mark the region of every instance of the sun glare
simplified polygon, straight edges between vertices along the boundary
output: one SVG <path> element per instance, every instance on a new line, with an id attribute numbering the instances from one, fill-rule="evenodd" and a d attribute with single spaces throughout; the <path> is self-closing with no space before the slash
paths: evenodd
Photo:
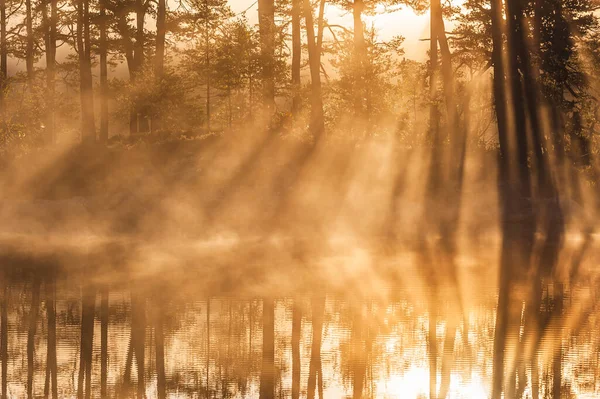
<path id="1" fill-rule="evenodd" d="M 381 384 L 383 389 L 378 389 L 378 392 L 382 392 L 382 398 L 387 398 L 419 399 L 428 397 L 429 391 L 428 385 L 429 383 L 429 373 L 426 367 L 421 367 L 413 366 L 403 375 L 396 375 L 392 376 Z"/>

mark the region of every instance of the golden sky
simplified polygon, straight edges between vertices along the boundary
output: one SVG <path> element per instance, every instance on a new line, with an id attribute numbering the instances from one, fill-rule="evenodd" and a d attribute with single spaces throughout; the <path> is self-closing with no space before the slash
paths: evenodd
<path id="1" fill-rule="evenodd" d="M 424 60 L 426 56 L 426 52 L 428 48 L 428 42 L 419 40 L 429 36 L 429 14 L 416 15 L 410 8 L 406 7 L 398 11 L 386 13 L 374 16 L 365 16 L 363 20 L 370 26 L 374 24 L 380 35 L 384 40 L 400 34 L 405 37 L 405 41 L 404 46 L 407 58 L 419 60 Z M 342 25 L 352 27 L 352 15 L 336 6 L 332 5 L 326 5 L 326 17 L 329 23 Z M 230 0 L 230 4 L 234 12 L 239 13 L 247 9 L 246 15 L 250 23 L 257 23 L 257 7 L 253 0 Z"/>

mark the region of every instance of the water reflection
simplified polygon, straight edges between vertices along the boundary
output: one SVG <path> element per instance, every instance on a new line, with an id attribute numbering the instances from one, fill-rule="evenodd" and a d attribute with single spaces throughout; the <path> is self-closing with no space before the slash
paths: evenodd
<path id="1" fill-rule="evenodd" d="M 52 267 L 42 273 L 26 271 L 2 279 L 1 328 L 2 397 L 89 398 L 308 398 L 487 398 L 491 395 L 493 367 L 496 296 L 493 290 L 461 306 L 462 312 L 449 300 L 438 300 L 434 309 L 431 300 L 419 300 L 407 289 L 398 289 L 391 298 L 354 296 L 350 293 L 294 293 L 284 296 L 221 295 L 217 292 L 189 294 L 190 290 L 166 288 L 161 281 L 115 283 L 92 281 L 81 275 L 59 274 Z M 516 371 L 505 379 L 515 386 L 514 397 L 539 397 L 588 398 L 597 397 L 600 345 L 594 287 L 572 289 L 545 281 L 540 286 L 542 300 L 535 315 L 543 332 L 538 340 L 517 339 L 518 350 L 508 354 L 508 368 Z M 519 361 L 521 351 L 535 360 L 527 363 Z M 523 303 L 521 322 L 525 325 L 528 311 Z M 438 298 L 449 297 L 442 286 Z"/>

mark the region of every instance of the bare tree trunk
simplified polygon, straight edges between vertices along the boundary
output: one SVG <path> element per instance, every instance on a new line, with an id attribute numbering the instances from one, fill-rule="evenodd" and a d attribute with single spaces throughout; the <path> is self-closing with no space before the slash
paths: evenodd
<path id="1" fill-rule="evenodd" d="M 100 388 L 101 392 L 100 395 L 102 399 L 108 398 L 107 379 L 108 381 L 108 337 L 109 315 L 109 291 L 108 287 L 103 287 L 101 294 L 101 306 L 100 310 L 101 336 L 101 379 Z"/>
<path id="2" fill-rule="evenodd" d="M 7 27 L 6 4 L 6 0 L 0 0 L 0 118 L 4 117 L 5 107 L 5 92 L 7 80 Z"/>
<path id="3" fill-rule="evenodd" d="M 166 30 L 166 0 L 158 0 L 158 4 L 156 26 L 157 27 L 156 40 L 155 67 L 155 78 L 160 88 L 164 70 Z M 153 115 L 152 124 L 152 132 L 158 132 L 161 128 L 161 118 L 160 111 L 158 111 Z"/>
<path id="4" fill-rule="evenodd" d="M 365 117 L 365 106 L 364 102 L 365 92 L 365 80 L 364 82 L 366 59 L 366 47 L 364 33 L 364 28 L 362 20 L 362 13 L 364 9 L 364 4 L 363 0 L 354 0 L 352 11 L 353 11 L 353 32 L 355 59 L 355 70 L 354 107 L 355 115 L 358 117 Z"/>
<path id="5" fill-rule="evenodd" d="M 28 84 L 31 85 L 34 77 L 34 48 L 33 25 L 33 19 L 32 0 L 25 0 L 26 10 L 26 36 L 27 34 L 26 43 L 26 68 Z"/>
<path id="6" fill-rule="evenodd" d="M 57 27 L 58 19 L 57 0 L 50 0 L 50 11 L 49 26 L 47 29 L 46 56 L 46 71 L 48 107 L 48 120 L 47 124 L 48 134 L 47 132 L 49 143 L 55 143 L 56 141 L 54 105 L 55 97 L 55 80 L 56 58 L 56 49 Z"/>
<path id="7" fill-rule="evenodd" d="M 108 74 L 107 61 L 107 56 L 108 52 L 107 45 L 107 23 L 108 17 L 106 14 L 106 9 L 105 0 L 99 0 L 100 14 L 99 22 L 100 38 L 99 42 L 100 64 L 100 124 L 99 139 L 100 143 L 105 144 L 108 142 L 108 82 L 107 78 Z"/>
<path id="8" fill-rule="evenodd" d="M 134 46 L 131 39 L 129 26 L 128 25 L 129 7 L 125 5 L 121 5 L 115 12 L 117 19 L 117 24 L 124 50 L 125 56 L 127 63 L 130 81 L 131 85 L 135 85 L 137 70 L 135 52 Z M 131 104 L 129 112 L 129 131 L 130 137 L 138 133 L 138 122 L 137 117 L 136 104 Z"/>
<path id="9" fill-rule="evenodd" d="M 438 35 L 437 29 L 438 23 L 438 16 L 441 12 L 439 1 L 433 0 L 431 1 L 430 22 L 430 95 L 430 137 L 434 147 L 438 146 L 440 132 L 439 131 L 439 110 L 437 104 L 437 79 L 438 57 L 438 43 L 437 39 Z M 431 163 L 438 160 L 432 159 Z"/>
<path id="10" fill-rule="evenodd" d="M 32 297 L 29 318 L 29 324 L 27 340 L 27 362 L 28 366 L 27 381 L 27 397 L 31 399 L 34 397 L 33 386 L 33 380 L 35 367 L 34 362 L 35 340 L 40 302 L 40 293 L 41 281 L 37 275 L 34 279 L 32 289 Z"/>
<path id="11" fill-rule="evenodd" d="M 146 4 L 144 0 L 136 0 L 136 22 L 137 26 L 136 31 L 136 39 L 134 49 L 135 49 L 134 54 L 136 65 L 136 72 L 141 75 L 145 61 L 144 48 L 145 44 L 144 25 L 146 13 Z M 146 105 L 138 104 L 137 110 L 138 118 L 138 133 L 146 133 L 150 131 L 148 110 Z"/>
<path id="12" fill-rule="evenodd" d="M 90 144 L 95 142 L 94 104 L 93 100 L 92 83 L 90 29 L 89 6 L 89 0 L 78 0 L 77 9 L 77 48 L 79 59 L 80 81 L 80 89 L 82 117 L 82 141 L 86 144 Z"/>
<path id="13" fill-rule="evenodd" d="M 259 28 L 261 53 L 261 57 L 264 64 L 262 70 L 263 98 L 263 103 L 267 117 L 269 118 L 275 110 L 275 78 L 274 74 L 275 52 L 275 33 L 274 0 L 258 0 Z"/>
<path id="14" fill-rule="evenodd" d="M 302 312 L 299 304 L 295 301 L 293 306 L 292 327 L 292 399 L 299 399 L 300 395 L 301 362 L 300 347 L 302 320 Z"/>
<path id="15" fill-rule="evenodd" d="M 311 76 L 311 117 L 310 128 L 315 138 L 319 137 L 323 131 L 324 127 L 323 112 L 323 106 L 321 90 L 320 69 L 320 55 L 315 39 L 313 18 L 311 5 L 309 0 L 304 0 L 304 8 L 308 45 L 309 60 Z"/>
<path id="16" fill-rule="evenodd" d="M 210 44 L 209 25 L 207 20 L 204 25 L 206 30 L 205 35 L 205 56 L 206 78 L 206 83 L 205 81 L 206 89 L 206 133 L 210 133 L 211 129 L 211 86 L 210 55 Z"/>
<path id="17" fill-rule="evenodd" d="M 300 94 L 301 82 L 301 76 L 300 72 L 301 66 L 301 52 L 302 54 L 301 43 L 301 0 L 292 0 L 292 8 L 291 12 L 292 16 L 292 69 L 291 73 L 292 95 L 292 115 L 293 117 L 297 116 L 301 106 L 301 98 Z"/>
<path id="18" fill-rule="evenodd" d="M 319 61 L 321 60 L 324 29 L 324 16 L 326 0 L 320 0 L 319 5 L 319 11 L 317 19 L 317 49 Z"/>
<path id="19" fill-rule="evenodd" d="M 274 363 L 275 359 L 274 336 L 274 303 L 273 299 L 263 299 L 263 343 L 262 366 L 260 380 L 260 399 L 274 399 L 275 395 L 275 367 Z"/>

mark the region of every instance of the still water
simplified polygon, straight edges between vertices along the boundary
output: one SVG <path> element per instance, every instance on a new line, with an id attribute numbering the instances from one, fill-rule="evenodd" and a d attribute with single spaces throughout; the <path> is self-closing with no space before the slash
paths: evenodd
<path id="1" fill-rule="evenodd" d="M 477 293 L 457 302 L 452 289 L 438 288 L 434 303 L 417 284 L 393 287 L 383 295 L 376 285 L 363 292 L 355 288 L 337 289 L 306 288 L 281 292 L 275 289 L 243 289 L 241 282 L 225 291 L 216 284 L 201 284 L 191 278 L 170 282 L 169 272 L 130 280 L 122 276 L 88 279 L 85 272 L 61 272 L 51 269 L 40 271 L 25 268 L 3 278 L 2 307 L 2 389 L 8 398 L 42 397 L 173 398 L 429 398 L 433 386 L 439 398 L 489 398 L 491 387 L 496 299 L 495 289 L 484 289 L 487 277 L 475 283 Z M 514 342 L 507 363 L 514 366 L 515 397 L 562 398 L 600 398 L 598 379 L 600 346 L 599 321 L 594 286 L 563 287 L 558 296 L 555 285 L 542 281 L 542 301 L 539 311 L 540 339 L 529 341 L 522 336 Z"/>

